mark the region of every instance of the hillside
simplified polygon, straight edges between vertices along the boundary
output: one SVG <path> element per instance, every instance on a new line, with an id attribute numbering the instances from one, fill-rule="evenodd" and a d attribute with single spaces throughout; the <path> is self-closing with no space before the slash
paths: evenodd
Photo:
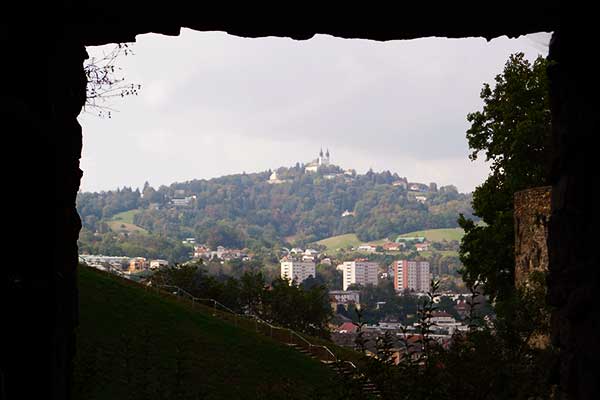
<path id="1" fill-rule="evenodd" d="M 427 241 L 435 243 L 436 242 L 449 241 L 460 241 L 465 232 L 460 228 L 443 228 L 441 229 L 434 229 L 414 231 L 397 236 L 400 237 L 411 237 L 420 236 L 425 237 Z M 358 235 L 351 233 L 353 234 L 347 234 L 334 236 L 317 241 L 316 243 L 326 247 L 327 251 L 331 252 L 341 249 L 347 249 L 351 247 L 355 247 L 367 243 L 373 245 L 379 245 L 385 242 L 384 240 L 380 240 L 365 242 L 361 241 L 357 236 Z M 444 255 L 457 255 L 457 251 L 438 251 Z M 423 255 L 429 255 L 431 252 L 424 252 Z"/>
<path id="2" fill-rule="evenodd" d="M 304 166 L 298 164 L 294 167 L 258 173 L 233 175 L 207 180 L 196 180 L 153 188 L 147 182 L 141 191 L 127 188 L 107 192 L 78 194 L 77 206 L 84 225 L 80 243 L 83 249 L 92 253 L 103 251 L 133 256 L 141 254 L 128 254 L 122 239 L 114 241 L 114 233 L 122 233 L 129 242 L 139 242 L 147 239 L 134 238 L 147 231 L 149 237 L 171 240 L 170 248 L 187 238 L 194 238 L 197 243 L 208 243 L 211 248 L 220 245 L 233 248 L 270 248 L 285 245 L 303 245 L 338 235 L 355 234 L 359 241 L 367 242 L 396 237 L 401 234 L 424 229 L 456 228 L 459 212 L 471 217 L 471 195 L 460 193 L 452 185 L 439 187 L 435 184 L 410 183 L 407 179 L 387 171 L 377 173 L 372 171 L 362 175 L 330 165 L 309 173 Z M 168 255 L 156 254 L 160 258 L 175 258 L 179 254 L 186 253 L 185 249 L 176 249 Z"/>
<path id="3" fill-rule="evenodd" d="M 460 241 L 464 235 L 464 230 L 461 228 L 448 228 L 446 229 L 434 229 L 415 231 L 400 235 L 400 237 L 414 237 L 421 236 L 426 238 L 430 242 L 453 241 L 453 240 Z"/>
<path id="4" fill-rule="evenodd" d="M 340 249 L 346 249 L 350 247 L 354 247 L 358 246 L 363 243 L 357 236 L 356 234 L 353 233 L 349 234 L 339 235 L 320 240 L 315 243 L 326 247 L 328 251 L 334 251 Z M 368 242 L 372 244 L 376 245 L 381 244 L 385 241 L 383 240 L 382 240 Z"/>
<path id="5" fill-rule="evenodd" d="M 209 311 L 195 309 L 172 298 L 159 295 L 107 274 L 84 267 L 79 267 L 80 311 L 74 379 L 74 399 L 161 399 L 168 398 L 197 399 L 246 399 L 271 398 L 301 399 L 326 391 L 325 386 L 331 384 L 332 372 L 318 362 L 252 331 L 240 328 L 211 316 Z"/>

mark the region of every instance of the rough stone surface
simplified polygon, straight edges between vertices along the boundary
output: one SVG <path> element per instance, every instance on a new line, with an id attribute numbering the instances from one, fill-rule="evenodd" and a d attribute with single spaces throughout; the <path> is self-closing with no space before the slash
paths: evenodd
<path id="1" fill-rule="evenodd" d="M 592 209 L 591 204 L 593 186 L 586 177 L 586 172 L 593 171 L 591 164 L 591 134 L 597 132 L 598 122 L 597 110 L 593 108 L 595 92 L 588 78 L 594 74 L 592 65 L 577 56 L 580 37 L 560 32 L 554 34 L 550 47 L 549 61 L 550 96 L 553 126 L 554 160 L 551 176 L 552 189 L 551 210 L 548 233 L 549 266 L 547 302 L 556 308 L 552 316 L 552 341 L 560 349 L 560 385 L 564 398 L 575 399 L 597 399 L 600 395 L 600 381 L 594 373 L 600 362 L 600 316 L 596 298 L 599 287 L 599 271 L 596 252 L 589 245 L 595 236 L 592 229 L 597 211 Z"/>
<path id="2" fill-rule="evenodd" d="M 547 246 L 548 226 L 550 215 L 550 204 L 551 186 L 546 186 L 525 190 L 515 193 L 514 198 L 515 240 L 515 282 L 517 286 L 526 285 L 531 272 L 535 271 L 548 272 L 548 250 Z"/>

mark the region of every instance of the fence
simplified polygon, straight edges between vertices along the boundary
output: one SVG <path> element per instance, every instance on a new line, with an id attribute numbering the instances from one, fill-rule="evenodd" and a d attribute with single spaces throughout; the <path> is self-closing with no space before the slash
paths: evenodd
<path id="1" fill-rule="evenodd" d="M 198 298 L 181 288 L 171 285 L 158 285 L 155 287 L 166 289 L 174 295 L 187 300 L 193 306 L 197 304 L 206 306 L 211 310 L 213 315 L 231 322 L 236 325 L 255 330 L 257 332 L 270 337 L 282 343 L 293 345 L 304 350 L 312 355 L 319 360 L 326 362 L 339 362 L 338 358 L 328 347 L 323 345 L 313 344 L 305 338 L 290 328 L 279 327 L 268 322 L 255 315 L 248 314 L 248 315 L 238 313 L 214 299 L 206 298 Z"/>

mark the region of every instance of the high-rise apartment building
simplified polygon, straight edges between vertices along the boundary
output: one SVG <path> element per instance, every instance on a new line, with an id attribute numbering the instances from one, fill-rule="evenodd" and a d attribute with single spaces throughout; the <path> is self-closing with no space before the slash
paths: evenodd
<path id="1" fill-rule="evenodd" d="M 400 260 L 393 263 L 394 277 L 394 286 L 397 291 L 402 291 L 406 289 L 413 290 L 417 292 L 426 292 L 430 290 L 430 285 L 431 279 L 429 262 L 423 261 L 416 261 Z"/>
<path id="2" fill-rule="evenodd" d="M 374 262 L 360 261 L 349 261 L 342 264 L 338 265 L 337 269 L 343 271 L 343 290 L 345 291 L 352 284 L 359 284 L 364 286 L 370 284 L 377 285 L 378 281 L 378 264 Z"/>
<path id="3" fill-rule="evenodd" d="M 281 278 L 290 281 L 295 280 L 298 285 L 310 276 L 316 277 L 316 267 L 314 262 L 300 261 L 281 261 Z"/>

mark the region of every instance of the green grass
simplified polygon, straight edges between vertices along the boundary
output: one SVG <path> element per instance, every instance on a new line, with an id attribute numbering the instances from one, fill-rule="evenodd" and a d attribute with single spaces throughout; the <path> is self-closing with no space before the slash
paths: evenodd
<path id="1" fill-rule="evenodd" d="M 460 241 L 464 233 L 462 228 L 447 228 L 443 229 L 435 229 L 416 231 L 399 235 L 399 237 L 424 236 L 429 242 L 440 242 L 444 240 L 450 241 L 455 240 Z"/>
<path id="2" fill-rule="evenodd" d="M 139 211 L 138 209 L 134 209 L 116 214 L 110 219 L 113 221 L 119 221 L 131 224 L 133 224 L 133 221 L 134 217 Z"/>
<path id="3" fill-rule="evenodd" d="M 360 241 L 356 234 L 352 233 L 351 234 L 347 234 L 330 237 L 316 242 L 318 244 L 326 246 L 328 251 L 335 251 L 341 249 L 346 249 L 350 247 L 356 247 L 362 244 L 380 245 L 384 243 L 386 239 L 376 240 L 378 241 L 364 242 Z"/>
<path id="4" fill-rule="evenodd" d="M 134 217 L 139 211 L 138 209 L 134 209 L 116 214 L 109 220 L 108 219 L 107 224 L 113 232 L 120 233 L 136 233 L 147 234 L 148 231 L 134 224 L 133 221 Z"/>
<path id="5" fill-rule="evenodd" d="M 212 316 L 209 308 L 194 307 L 167 295 L 145 290 L 137 285 L 87 267 L 79 267 L 80 313 L 73 383 L 74 399 L 162 399 L 166 398 L 197 399 L 247 399 L 270 398 L 303 399 L 331 384 L 333 373 L 319 363 L 271 339 Z"/>
<path id="6" fill-rule="evenodd" d="M 458 257 L 459 254 L 458 251 L 450 250 L 429 250 L 427 251 L 423 251 L 419 253 L 421 256 L 426 257 L 430 257 L 435 253 L 440 254 L 443 256 Z"/>
<path id="7" fill-rule="evenodd" d="M 120 233 L 136 233 L 147 234 L 148 231 L 136 225 L 120 221 L 107 221 L 107 224 L 113 232 Z"/>
<path id="8" fill-rule="evenodd" d="M 352 234 L 347 234 L 335 236 L 320 240 L 316 243 L 327 247 L 327 250 L 332 251 L 339 249 L 345 249 L 349 247 L 354 247 L 360 245 L 362 242 L 358 238 L 356 234 L 350 233 Z"/>

